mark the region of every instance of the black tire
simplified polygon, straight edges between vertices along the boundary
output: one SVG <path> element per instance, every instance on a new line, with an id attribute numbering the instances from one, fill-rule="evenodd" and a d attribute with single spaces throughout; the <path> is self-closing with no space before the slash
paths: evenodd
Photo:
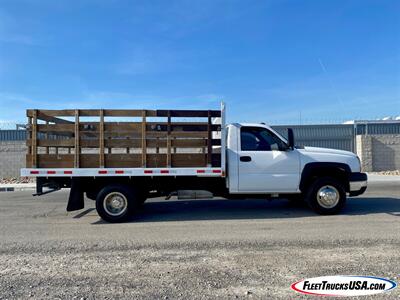
<path id="1" fill-rule="evenodd" d="M 331 215 L 339 213 L 345 205 L 346 201 L 346 194 L 344 186 L 341 182 L 334 178 L 328 177 L 323 177 L 318 179 L 317 179 L 310 185 L 306 194 L 306 201 L 310 208 L 317 213 L 323 215 Z M 325 195 L 327 199 L 323 199 Z"/>
<path id="2" fill-rule="evenodd" d="M 117 184 L 113 184 L 105 187 L 98 193 L 96 200 L 96 209 L 99 215 L 103 220 L 108 222 L 115 223 L 123 222 L 129 219 L 132 214 L 137 206 L 138 198 L 134 188 L 129 187 L 122 185 Z M 114 205 L 114 201 L 116 201 L 117 205 Z"/>

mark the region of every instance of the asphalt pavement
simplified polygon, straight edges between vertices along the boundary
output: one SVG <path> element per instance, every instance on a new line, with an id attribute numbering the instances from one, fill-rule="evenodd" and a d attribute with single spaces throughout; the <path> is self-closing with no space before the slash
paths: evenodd
<path id="1" fill-rule="evenodd" d="M 94 202 L 87 199 L 83 210 L 70 213 L 65 211 L 69 191 L 61 191 L 39 197 L 31 197 L 31 191 L 0 192 L 0 299 L 29 298 L 73 299 L 113 299 L 117 298 L 158 299 L 188 299 L 239 298 L 254 299 L 303 297 L 290 289 L 290 284 L 303 278 L 339 274 L 370 275 L 389 278 L 398 282 L 400 277 L 400 181 L 384 181 L 370 182 L 366 195 L 348 199 L 346 207 L 342 214 L 334 216 L 318 216 L 304 206 L 291 204 L 286 200 L 229 200 L 219 199 L 191 201 L 155 199 L 146 202 L 140 212 L 127 223 L 119 224 L 109 224 L 100 220 L 94 208 Z M 392 299 L 400 296 L 400 290 L 396 289 L 390 293 L 373 296 L 374 299 Z"/>

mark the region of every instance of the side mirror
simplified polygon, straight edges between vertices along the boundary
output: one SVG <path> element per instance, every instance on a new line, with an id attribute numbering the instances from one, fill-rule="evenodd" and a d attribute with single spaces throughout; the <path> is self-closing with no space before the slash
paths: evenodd
<path id="1" fill-rule="evenodd" d="M 288 128 L 288 146 L 293 150 L 295 146 L 294 137 L 293 129 L 292 128 Z"/>

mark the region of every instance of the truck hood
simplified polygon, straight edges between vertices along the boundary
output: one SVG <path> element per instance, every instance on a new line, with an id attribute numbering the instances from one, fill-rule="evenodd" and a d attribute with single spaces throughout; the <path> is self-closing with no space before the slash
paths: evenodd
<path id="1" fill-rule="evenodd" d="M 323 154 L 327 154 L 342 155 L 355 157 L 357 156 L 353 153 L 349 151 L 340 150 L 327 148 L 313 147 L 306 146 L 304 149 L 298 149 L 301 153 L 308 154 L 308 153 Z"/>

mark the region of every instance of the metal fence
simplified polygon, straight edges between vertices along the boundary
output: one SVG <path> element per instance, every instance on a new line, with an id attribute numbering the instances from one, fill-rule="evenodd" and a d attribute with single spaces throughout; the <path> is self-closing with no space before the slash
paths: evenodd
<path id="1" fill-rule="evenodd" d="M 295 138 L 296 145 L 301 146 L 309 146 L 329 148 L 345 150 L 355 152 L 355 130 L 353 125 L 296 125 L 294 126 L 273 126 L 271 127 L 285 137 L 287 136 L 287 128 L 289 127 L 293 129 Z"/>
<path id="2" fill-rule="evenodd" d="M 400 121 L 396 122 L 388 122 L 374 123 L 370 122 L 364 123 L 357 123 L 355 124 L 356 128 L 356 131 L 357 135 L 361 135 L 382 134 L 400 134 Z"/>
<path id="3" fill-rule="evenodd" d="M 354 152 L 356 151 L 355 136 L 358 135 L 365 135 L 400 134 L 400 121 L 379 121 L 375 122 L 371 121 L 358 121 L 353 124 L 321 125 L 315 125 L 271 126 L 282 135 L 286 136 L 288 127 L 293 128 L 296 144 L 300 146 L 310 146 L 321 147 L 345 150 Z"/>
<path id="4" fill-rule="evenodd" d="M 356 150 L 355 139 L 355 135 L 383 134 L 400 134 L 400 121 L 380 121 L 376 122 L 368 121 L 358 121 L 354 124 L 318 125 L 285 125 L 271 126 L 282 135 L 286 137 L 288 127 L 293 128 L 297 146 L 310 146 L 321 147 L 345 150 L 355 152 Z M 22 141 L 26 139 L 26 130 L 0 130 L 0 141 Z"/>
<path id="5" fill-rule="evenodd" d="M 0 130 L 0 141 L 21 141 L 26 140 L 27 134 L 26 130 L 21 130 L 10 129 L 6 130 Z"/>

